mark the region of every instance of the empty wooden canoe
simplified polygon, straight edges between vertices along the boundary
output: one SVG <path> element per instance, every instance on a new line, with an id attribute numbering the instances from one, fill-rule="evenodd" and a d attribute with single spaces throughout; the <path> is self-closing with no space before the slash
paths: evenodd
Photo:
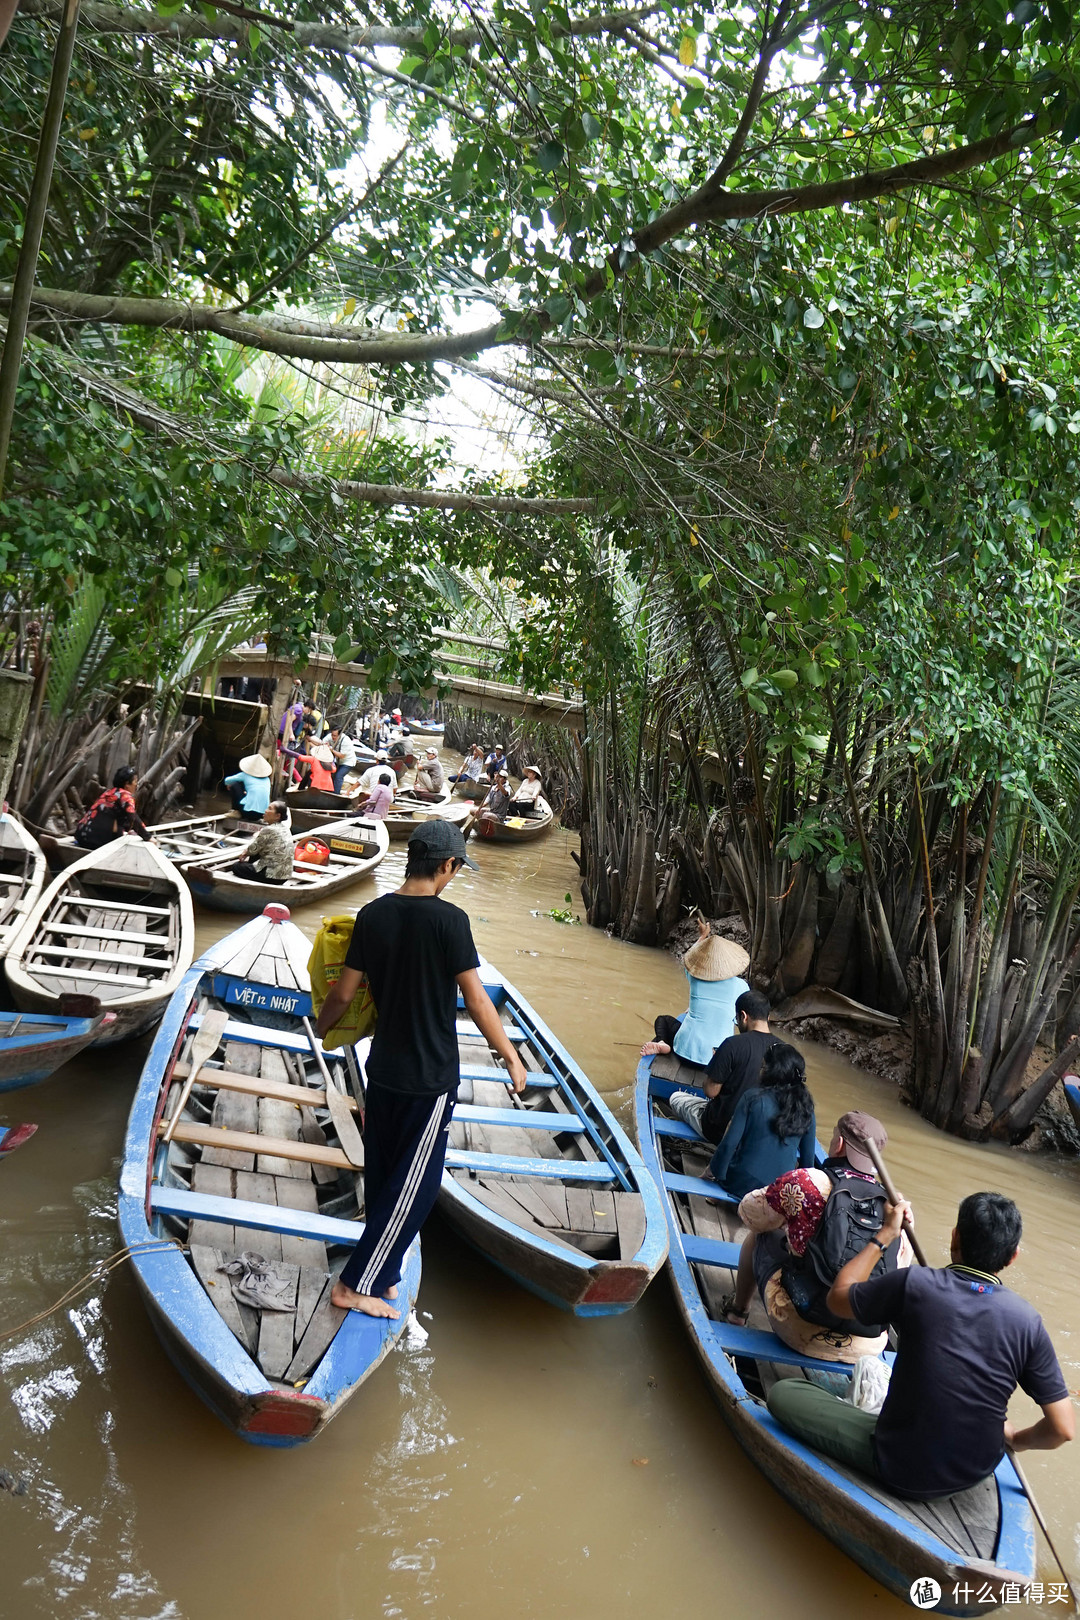
<path id="1" fill-rule="evenodd" d="M 91 1044 L 99 1047 L 140 1034 L 160 1020 L 168 1000 L 192 962 L 195 926 L 190 896 L 177 870 L 155 845 L 129 836 L 87 853 L 53 880 L 12 940 L 6 964 L 8 987 L 18 1009 L 31 1012 L 58 1012 L 65 994 L 92 996 L 116 1016 L 112 1025 L 100 1027 Z"/>
<path id="2" fill-rule="evenodd" d="M 0 815 L 0 957 L 6 955 L 15 934 L 40 897 L 46 875 L 46 859 L 43 849 L 19 821 L 8 812 Z"/>
<path id="3" fill-rule="evenodd" d="M 91 1016 L 72 1016 L 0 1012 L 0 1093 L 36 1084 L 52 1075 L 55 1071 L 106 1032 L 116 1021 L 116 1013 L 100 1011 Z"/>
<path id="4" fill-rule="evenodd" d="M 295 862 L 292 881 L 278 884 L 238 876 L 229 869 L 239 856 L 237 851 L 182 865 L 183 874 L 197 900 L 212 909 L 244 913 L 259 911 L 268 903 L 294 905 L 323 900 L 369 875 L 384 857 L 390 844 L 384 822 L 370 818 L 353 817 L 337 822 L 318 824 L 303 836 L 319 836 L 330 848 L 330 861 L 325 867 Z"/>
<path id="5" fill-rule="evenodd" d="M 1000 1603 L 976 1597 L 986 1583 L 998 1595 L 1003 1582 L 1016 1581 L 1021 1591 L 1035 1574 L 1034 1534 L 1030 1511 L 1011 1463 L 1006 1457 L 994 1476 L 968 1491 L 928 1503 L 903 1501 L 880 1484 L 809 1449 L 784 1431 L 768 1412 L 764 1397 L 777 1378 L 824 1370 L 833 1375 L 851 1372 L 841 1363 L 814 1360 L 790 1349 L 772 1332 L 757 1300 L 748 1325 L 739 1329 L 723 1320 L 720 1300 L 733 1291 L 739 1228 L 736 1205 L 715 1184 L 701 1179 L 714 1149 L 686 1125 L 667 1116 L 666 1100 L 674 1089 L 695 1090 L 679 1074 L 678 1059 L 642 1059 L 636 1081 L 637 1130 L 643 1156 L 664 1192 L 670 1239 L 669 1271 L 677 1305 L 721 1412 L 740 1444 L 774 1486 L 817 1528 L 892 1593 L 906 1601 L 915 1579 L 931 1577 L 943 1588 L 934 1612 L 962 1616 L 988 1613 Z"/>
<path id="6" fill-rule="evenodd" d="M 391 841 L 403 842 L 408 840 L 417 827 L 430 820 L 443 820 L 458 826 L 466 837 L 473 824 L 476 813 L 476 805 L 466 800 L 451 801 L 448 796 L 446 801 L 428 803 L 412 799 L 405 795 L 399 795 L 386 818 L 387 831 Z"/>
<path id="7" fill-rule="evenodd" d="M 532 1079 L 524 1097 L 512 1098 L 477 1028 L 463 1018 L 458 1023 L 461 1081 L 438 1204 L 444 1216 L 486 1258 L 535 1294 L 581 1317 L 623 1313 L 635 1304 L 667 1256 L 667 1235 L 661 1198 L 635 1147 L 575 1061 L 516 990 L 486 962 L 480 975 Z"/>
<path id="8" fill-rule="evenodd" d="M 514 843 L 529 842 L 544 836 L 549 830 L 554 820 L 554 814 L 546 800 L 541 797 L 536 800 L 537 815 L 533 817 L 509 816 L 503 821 L 489 820 L 480 815 L 474 826 L 474 835 L 478 838 L 494 842 Z"/>
<path id="9" fill-rule="evenodd" d="M 407 1252 L 395 1320 L 372 1318 L 331 1306 L 330 1287 L 362 1232 L 363 1176 L 338 1143 L 321 1075 L 300 1020 L 312 1011 L 306 963 L 312 947 L 281 906 L 274 906 L 214 945 L 194 964 L 174 996 L 145 1064 L 128 1124 L 120 1183 L 119 1220 L 151 1322 L 170 1359 L 214 1413 L 239 1437 L 254 1444 L 287 1448 L 320 1432 L 393 1347 L 407 1325 L 420 1281 L 420 1239 Z M 238 1300 L 228 1267 L 245 1255 L 259 1258 L 268 1295 Z M 360 1081 L 350 1054 L 326 1053 L 342 1106 L 357 1112 Z M 184 1092 L 194 1043 L 205 1024 L 204 1058 L 168 1141 L 166 1135 Z"/>

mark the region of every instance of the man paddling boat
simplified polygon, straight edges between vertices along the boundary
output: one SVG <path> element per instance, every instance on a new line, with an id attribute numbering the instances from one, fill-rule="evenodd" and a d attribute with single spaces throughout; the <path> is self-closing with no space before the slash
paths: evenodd
<path id="1" fill-rule="evenodd" d="M 889 1323 L 899 1331 L 899 1349 L 881 1414 L 861 1410 L 807 1381 L 785 1378 L 768 1393 L 769 1412 L 786 1430 L 811 1447 L 881 1480 L 895 1495 L 917 1500 L 953 1495 L 974 1486 L 994 1472 L 1009 1445 L 1016 1451 L 1056 1448 L 1074 1439 L 1075 1426 L 1072 1406 L 1050 1338 L 1037 1311 L 1001 1283 L 999 1274 L 1016 1260 L 1022 1230 L 1018 1206 L 1001 1194 L 980 1191 L 962 1200 L 951 1240 L 951 1263 L 945 1268 L 912 1267 L 871 1278 L 884 1250 L 899 1237 L 911 1207 L 903 1200 L 886 1205 L 885 1220 L 878 1234 L 841 1269 L 827 1297 L 828 1309 L 843 1319 Z M 1019 1430 L 1007 1420 L 1007 1404 L 1017 1385 L 1043 1409 L 1041 1419 Z"/>
<path id="2" fill-rule="evenodd" d="M 409 840 L 405 882 L 397 892 L 380 897 L 359 911 L 344 965 L 317 1018 L 320 1037 L 330 1031 L 346 1012 L 366 976 L 379 1016 L 366 1065 L 368 1086 L 364 1127 L 366 1228 L 330 1295 L 333 1305 L 373 1316 L 396 1318 L 399 1314 L 390 1302 L 396 1297 L 402 1258 L 437 1198 L 459 1076 L 456 991 L 461 990 L 466 1012 L 506 1066 L 509 1087 L 518 1095 L 526 1088 L 527 1074 L 478 975 L 479 962 L 467 913 L 439 898 L 463 864 L 475 870 L 459 827 L 434 819 L 418 827 Z"/>

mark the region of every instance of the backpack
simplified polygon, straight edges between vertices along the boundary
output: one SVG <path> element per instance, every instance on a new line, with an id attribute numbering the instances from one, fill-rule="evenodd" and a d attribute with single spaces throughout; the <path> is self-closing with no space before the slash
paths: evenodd
<path id="1" fill-rule="evenodd" d="M 864 1324 L 836 1316 L 827 1309 L 826 1300 L 829 1289 L 842 1267 L 863 1249 L 882 1227 L 887 1199 L 883 1186 L 825 1165 L 832 1187 L 816 1231 L 802 1256 L 789 1256 L 782 1269 L 781 1280 L 798 1315 L 806 1321 L 857 1336 L 872 1338 L 886 1330 L 883 1324 Z M 898 1238 L 882 1254 L 871 1273 L 872 1277 L 897 1270 Z"/>
<path id="2" fill-rule="evenodd" d="M 314 942 L 308 964 L 313 1007 L 317 1015 L 330 990 L 339 978 L 352 937 L 354 918 L 347 915 L 324 918 Z M 365 974 L 360 987 L 341 1020 L 324 1038 L 322 1043 L 325 1050 L 336 1050 L 345 1045 L 352 1045 L 373 1034 L 377 1019 L 376 1007 Z"/>

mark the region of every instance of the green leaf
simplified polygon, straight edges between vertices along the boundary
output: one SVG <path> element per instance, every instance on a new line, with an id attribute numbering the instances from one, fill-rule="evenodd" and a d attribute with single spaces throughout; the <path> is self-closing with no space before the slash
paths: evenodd
<path id="1" fill-rule="evenodd" d="M 759 681 L 759 670 L 755 667 L 750 667 L 741 675 L 741 683 L 744 688 L 748 689 L 754 686 Z"/>
<path id="2" fill-rule="evenodd" d="M 787 669 L 781 669 L 771 673 L 770 678 L 774 684 L 788 690 L 798 684 L 798 675 L 795 670 Z"/>
<path id="3" fill-rule="evenodd" d="M 564 148 L 560 141 L 550 140 L 543 143 L 538 149 L 536 155 L 536 162 L 542 173 L 548 173 L 553 171 L 563 163 L 565 155 Z"/>
<path id="4" fill-rule="evenodd" d="M 825 316 L 821 310 L 814 305 L 809 305 L 803 313 L 803 325 L 810 329 L 815 330 L 823 326 L 825 322 Z"/>
<path id="5" fill-rule="evenodd" d="M 165 570 L 164 576 L 166 583 L 170 588 L 175 589 L 179 587 L 183 581 L 183 576 L 180 570 L 173 566 L 168 566 Z"/>
<path id="6" fill-rule="evenodd" d="M 1070 144 L 1080 136 L 1080 100 L 1072 105 L 1063 123 L 1061 133 L 1061 142 L 1066 145 Z"/>

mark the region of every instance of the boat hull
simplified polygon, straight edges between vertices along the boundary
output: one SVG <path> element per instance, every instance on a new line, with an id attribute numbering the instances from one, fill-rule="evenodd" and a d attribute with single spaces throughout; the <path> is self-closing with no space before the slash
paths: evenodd
<path id="1" fill-rule="evenodd" d="M 102 1015 L 95 1018 L 69 1018 L 58 1016 L 49 1019 L 56 1026 L 53 1034 L 36 1037 L 0 1037 L 0 1093 L 20 1089 L 37 1084 L 49 1078 L 63 1065 L 91 1044 L 101 1032 L 107 1016 L 109 1026 L 113 1023 L 112 1015 Z"/>
<path id="2" fill-rule="evenodd" d="M 1066 1081 L 1064 1088 L 1067 1103 L 1078 1131 L 1080 1129 L 1080 1085 Z"/>
<path id="3" fill-rule="evenodd" d="M 334 856 L 347 854 L 351 845 L 370 845 L 374 852 L 367 856 L 359 856 L 346 866 L 327 870 L 325 878 L 314 883 L 293 881 L 275 884 L 239 877 L 227 870 L 236 857 L 229 855 L 219 867 L 209 862 L 185 864 L 181 870 L 194 897 L 209 909 L 249 916 L 270 904 L 293 906 L 322 902 L 338 892 L 355 884 L 369 875 L 384 857 L 389 846 L 389 839 L 384 824 L 364 819 L 351 840 L 349 835 L 355 815 L 338 822 L 320 821 L 310 829 L 311 834 L 325 837 Z"/>

